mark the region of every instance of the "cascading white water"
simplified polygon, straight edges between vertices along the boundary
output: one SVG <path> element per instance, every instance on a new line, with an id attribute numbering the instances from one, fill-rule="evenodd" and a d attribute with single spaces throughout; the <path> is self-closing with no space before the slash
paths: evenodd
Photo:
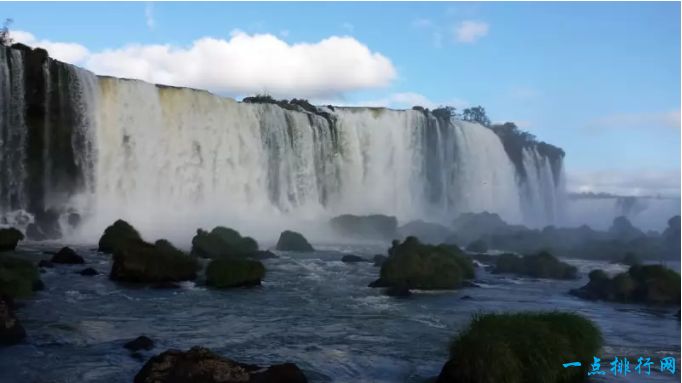
<path id="1" fill-rule="evenodd" d="M 424 111 L 375 108 L 321 108 L 311 112 L 295 106 L 284 108 L 275 104 L 243 103 L 192 89 L 157 86 L 140 81 L 100 77 L 79 68 L 49 60 L 44 65 L 45 98 L 37 103 L 46 116 L 30 129 L 45 138 L 28 143 L 44 157 L 33 182 L 32 203 L 42 209 L 55 207 L 80 212 L 86 222 L 80 226 L 84 237 L 96 236 L 116 218 L 125 218 L 149 236 L 187 237 L 196 229 L 220 224 L 262 228 L 274 224 L 278 230 L 297 221 L 325 221 L 332 216 L 347 213 L 396 215 L 401 222 L 416 219 L 448 223 L 461 212 L 496 212 L 509 222 L 541 224 L 555 220 L 560 209 L 561 175 L 557 175 L 547 158 L 530 149 L 524 152 L 523 165 L 528 176 L 522 182 L 499 137 L 491 130 L 477 124 L 445 119 Z M 13 103 L 22 101 L 23 74 L 12 72 L 23 67 L 7 64 L 22 58 L 20 51 L 0 49 L 0 53 L 16 52 L 17 58 L 0 56 L 0 92 L 16 102 L 1 102 L 0 125 L 3 139 L 23 123 L 10 122 Z M 0 200 L 21 194 L 21 186 L 4 183 Z M 26 150 L 9 156 L 21 166 Z M 22 203 L 3 202 L 2 206 L 17 209 Z M 14 174 L 12 183 L 27 178 Z"/>

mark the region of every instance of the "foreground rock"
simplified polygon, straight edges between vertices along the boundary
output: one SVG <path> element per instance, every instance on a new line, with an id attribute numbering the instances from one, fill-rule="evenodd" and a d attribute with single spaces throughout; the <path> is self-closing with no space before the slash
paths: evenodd
<path id="1" fill-rule="evenodd" d="M 0 231 L 0 252 L 7 251 L 14 251 L 19 241 L 23 240 L 24 236 L 22 232 L 14 228 L 2 228 Z"/>
<path id="2" fill-rule="evenodd" d="M 371 261 L 356 255 L 348 254 L 342 257 L 341 261 L 345 263 L 350 263 L 369 262 L 373 262 Z"/>
<path id="3" fill-rule="evenodd" d="M 176 282 L 195 279 L 200 265 L 195 258 L 184 253 L 165 240 L 158 240 L 154 245 L 141 240 L 130 240 L 123 246 L 118 248 L 114 254 L 112 267 L 110 275 L 110 279 L 118 281 L 145 283 L 155 283 Z"/>
<path id="4" fill-rule="evenodd" d="M 25 330 L 16 318 L 14 314 L 14 305 L 12 300 L 8 297 L 0 295 L 0 345 L 11 345 L 19 343 L 26 337 Z"/>
<path id="5" fill-rule="evenodd" d="M 551 383 L 584 382 L 593 356 L 597 355 L 603 341 L 599 330 L 593 322 L 578 315 L 558 312 L 537 313 L 527 312 L 512 314 L 488 314 L 476 316 L 468 328 L 455 337 L 450 347 L 450 359 L 444 366 L 435 383 L 473 382 L 536 382 Z M 581 362 L 581 367 L 561 368 L 562 364 L 569 362 Z"/>
<path id="6" fill-rule="evenodd" d="M 593 270 L 589 275 L 590 280 L 585 286 L 570 291 L 571 294 L 587 300 L 600 300 L 627 303 L 638 303 L 654 305 L 680 305 L 680 274 L 674 271 L 659 265 L 636 265 L 629 268 L 628 272 L 620 273 L 611 278 L 603 270 Z"/>
<path id="7" fill-rule="evenodd" d="M 80 256 L 72 249 L 68 247 L 64 247 L 58 251 L 52 258 L 50 263 L 57 264 L 81 264 L 85 263 L 84 259 Z"/>
<path id="8" fill-rule="evenodd" d="M 276 245 L 277 250 L 286 251 L 311 252 L 315 250 L 312 246 L 303 235 L 297 232 L 287 230 L 282 232 L 280 236 Z"/>
<path id="9" fill-rule="evenodd" d="M 474 269 L 471 260 L 464 256 L 460 250 L 454 246 L 440 245 L 436 246 L 422 244 L 416 237 L 409 237 L 401 244 L 395 240 L 389 252 L 389 256 L 381 267 L 380 278 L 369 286 L 372 287 L 397 287 L 411 289 L 455 289 L 466 279 L 474 278 Z"/>
<path id="10" fill-rule="evenodd" d="M 119 219 L 110 226 L 105 229 L 105 231 L 99 241 L 98 251 L 106 253 L 114 253 L 119 248 L 123 247 L 130 240 L 134 241 L 143 240 L 135 228 L 125 221 Z"/>
<path id="11" fill-rule="evenodd" d="M 252 237 L 242 237 L 240 233 L 235 230 L 226 227 L 218 226 L 208 232 L 201 229 L 197 229 L 197 234 L 193 237 L 191 254 L 200 257 L 208 258 L 229 257 L 245 257 L 255 254 L 258 250 L 258 244 Z"/>
<path id="12" fill-rule="evenodd" d="M 561 279 L 573 279 L 577 278 L 577 268 L 567 264 L 558 260 L 557 258 L 546 252 L 541 252 L 534 255 L 519 256 L 514 254 L 502 254 L 497 257 L 495 266 L 492 272 L 497 274 L 502 273 L 508 273 L 536 278 Z"/>
<path id="13" fill-rule="evenodd" d="M 11 298 L 26 298 L 31 296 L 33 292 L 41 289 L 43 285 L 39 278 L 39 272 L 37 267 L 31 262 L 27 260 L 7 255 L 0 255 L 0 295 L 8 296 Z"/>
<path id="14" fill-rule="evenodd" d="M 96 270 L 92 268 L 88 268 L 84 269 L 79 272 L 78 273 L 83 276 L 94 276 L 99 275 L 99 272 Z"/>
<path id="15" fill-rule="evenodd" d="M 134 383 L 175 383 L 186 382 L 221 383 L 306 383 L 307 379 L 303 373 L 295 364 L 289 363 L 274 365 L 266 368 L 237 362 L 214 353 L 208 349 L 200 347 L 193 347 L 189 351 L 169 350 L 150 359 L 137 374 L 134 379 Z"/>
<path id="16" fill-rule="evenodd" d="M 240 259 L 232 257 L 225 257 L 211 261 L 206 270 L 206 284 L 211 287 L 220 288 L 247 287 L 260 285 L 265 273 L 265 266 L 259 261 L 248 259 Z"/>
<path id="17" fill-rule="evenodd" d="M 397 237 L 397 220 L 394 216 L 377 215 L 359 216 L 347 214 L 335 217 L 329 221 L 333 230 L 339 234 L 345 236 L 370 239 L 392 239 Z"/>
<path id="18" fill-rule="evenodd" d="M 387 258 L 387 256 L 379 254 L 375 254 L 373 258 L 373 265 L 376 267 L 383 265 Z"/>
<path id="19" fill-rule="evenodd" d="M 154 344 L 153 340 L 146 336 L 140 336 L 135 339 L 125 343 L 123 347 L 131 351 L 136 352 L 142 350 L 150 350 L 154 348 Z"/>

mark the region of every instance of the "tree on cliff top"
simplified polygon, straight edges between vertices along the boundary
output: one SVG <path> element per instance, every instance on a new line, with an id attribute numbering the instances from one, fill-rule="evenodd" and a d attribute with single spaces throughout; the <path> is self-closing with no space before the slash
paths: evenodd
<path id="1" fill-rule="evenodd" d="M 466 121 L 478 123 L 484 126 L 489 127 L 491 123 L 490 119 L 487 117 L 485 109 L 481 106 L 474 107 L 463 109 L 462 118 L 465 122 Z"/>
<path id="2" fill-rule="evenodd" d="M 0 44 L 4 46 L 8 46 L 12 44 L 13 40 L 10 35 L 9 25 L 11 25 L 13 21 L 12 19 L 8 18 L 4 21 L 2 28 L 0 30 Z"/>

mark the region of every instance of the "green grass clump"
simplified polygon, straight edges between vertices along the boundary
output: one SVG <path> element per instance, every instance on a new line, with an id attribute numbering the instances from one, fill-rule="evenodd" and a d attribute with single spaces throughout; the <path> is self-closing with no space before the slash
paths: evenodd
<path id="1" fill-rule="evenodd" d="M 412 289 L 450 289 L 458 287 L 463 280 L 474 278 L 474 270 L 472 261 L 463 255 L 456 246 L 441 245 L 435 246 L 420 243 L 416 237 L 408 237 L 402 244 L 395 241 L 389 252 L 389 256 L 381 267 L 380 278 L 371 285 L 375 287 L 403 287 Z"/>
<path id="2" fill-rule="evenodd" d="M 260 261 L 246 259 L 232 258 L 226 257 L 212 260 L 207 267 L 206 272 L 206 285 L 217 288 L 225 288 L 249 286 L 259 285 L 265 274 L 265 268 Z"/>
<path id="3" fill-rule="evenodd" d="M 478 383 L 561 383 L 586 381 L 586 373 L 593 356 L 597 354 L 602 344 L 602 338 L 599 330 L 593 322 L 577 314 L 558 312 L 522 312 L 522 313 L 488 314 L 475 316 L 468 328 L 455 337 L 450 346 L 450 360 L 443 369 L 437 383 L 457 382 Z M 582 367 L 563 368 L 562 363 L 582 361 Z"/>
<path id="4" fill-rule="evenodd" d="M 197 234 L 192 238 L 192 254 L 197 256 L 209 258 L 214 258 L 226 256 L 241 257 L 248 256 L 258 251 L 258 244 L 252 237 L 242 237 L 240 233 L 235 230 L 225 227 L 219 226 L 214 228 L 211 232 L 207 232 L 201 229 L 197 230 Z"/>
<path id="5" fill-rule="evenodd" d="M 547 252 L 541 252 L 537 254 L 521 256 L 510 254 L 503 254 L 498 257 L 493 273 L 509 273 L 536 278 L 563 279 L 575 279 L 577 276 L 577 270 L 575 267 L 562 262 Z"/>
<path id="6" fill-rule="evenodd" d="M 39 283 L 39 273 L 37 267 L 29 261 L 8 255 L 0 255 L 0 295 L 6 295 L 15 298 L 26 298 L 31 296 L 37 283 Z"/>

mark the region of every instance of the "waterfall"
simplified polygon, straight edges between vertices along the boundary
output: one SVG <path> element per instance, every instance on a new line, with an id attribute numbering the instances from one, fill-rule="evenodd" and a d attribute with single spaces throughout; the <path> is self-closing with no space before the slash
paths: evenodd
<path id="1" fill-rule="evenodd" d="M 449 223 L 461 212 L 495 212 L 510 222 L 537 225 L 555 222 L 561 216 L 563 183 L 561 166 L 532 148 L 523 150 L 524 179 L 520 175 L 495 132 L 481 125 L 434 116 L 429 111 L 331 107 L 305 108 L 293 104 L 243 103 L 198 90 L 155 85 L 135 80 L 99 77 L 80 68 L 40 56 L 37 51 L 0 48 L 0 216 L 8 217 L 21 210 L 37 215 L 56 210 L 61 213 L 60 226 L 65 232 L 64 213 L 79 212 L 93 235 L 119 217 L 129 220 L 143 231 L 155 229 L 161 235 L 175 229 L 189 235 L 198 227 L 249 221 L 256 225 L 302 220 L 321 221 L 342 213 L 395 215 L 402 222 L 417 219 Z"/>

